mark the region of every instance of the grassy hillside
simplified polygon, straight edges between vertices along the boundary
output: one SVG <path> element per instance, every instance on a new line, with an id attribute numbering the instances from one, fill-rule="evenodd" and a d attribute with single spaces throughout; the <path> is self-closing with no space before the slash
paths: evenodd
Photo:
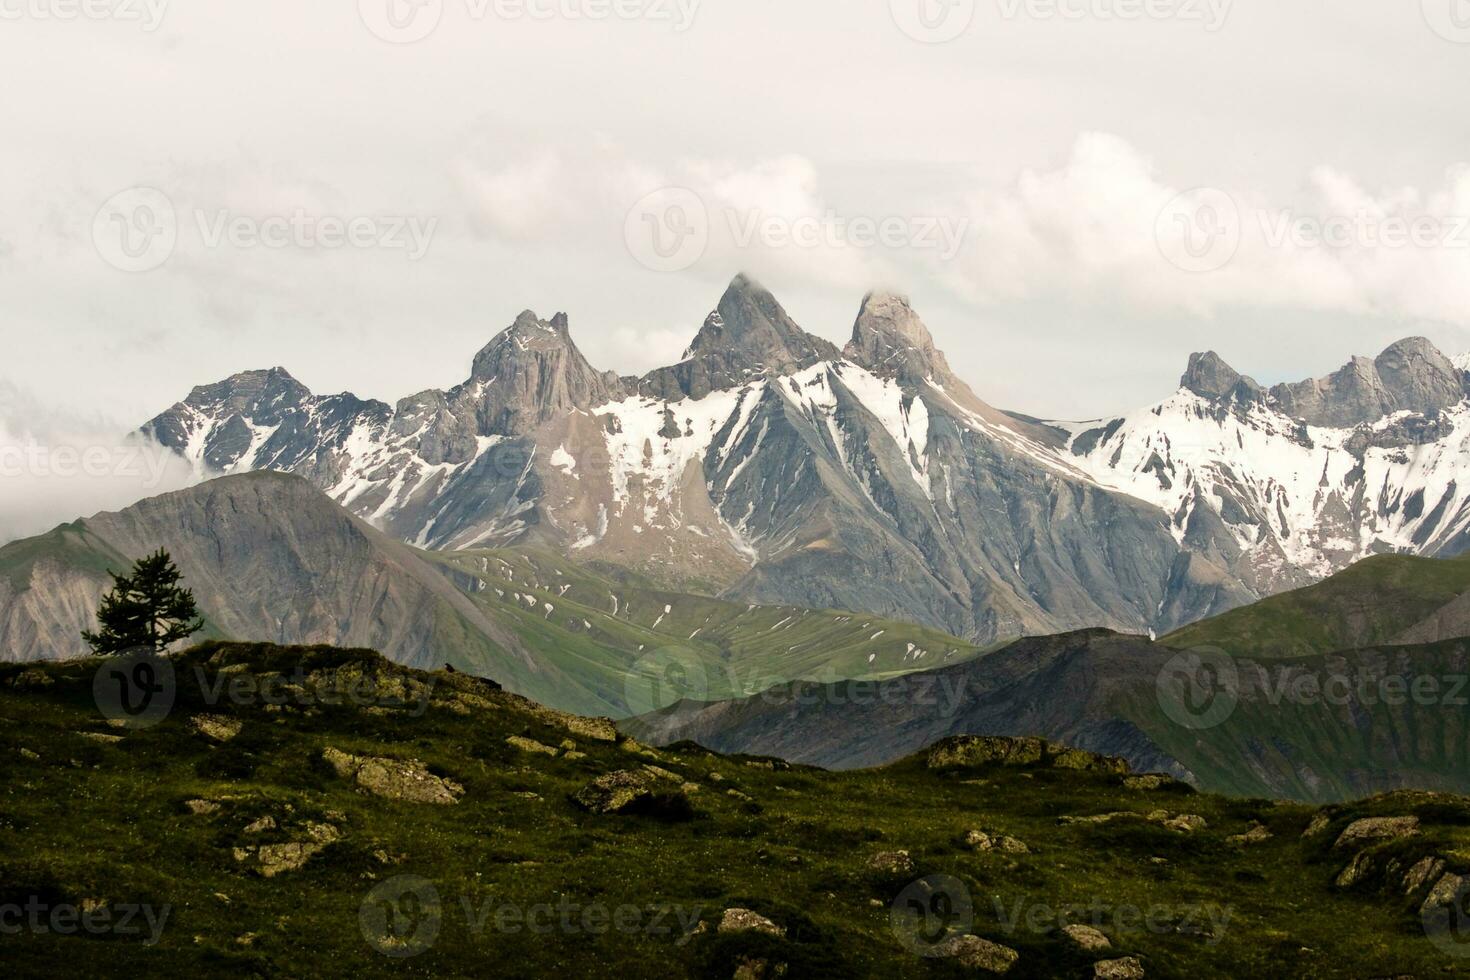
<path id="1" fill-rule="evenodd" d="M 572 710 L 595 710 L 621 717 L 654 709 L 683 698 L 712 701 L 754 694 L 795 679 L 883 678 L 968 660 L 983 652 L 973 645 L 928 628 L 867 615 L 784 606 L 760 606 L 665 590 L 632 573 L 605 575 L 547 551 L 481 550 L 423 554 L 450 572 L 452 579 L 497 621 L 510 627 L 529 648 L 556 663 L 592 696 L 574 704 L 561 699 L 556 706 Z"/>
<path id="2" fill-rule="evenodd" d="M 1408 787 L 1470 794 L 1470 639 L 1386 647 L 1287 660 L 1213 657 L 1201 658 L 1138 638 L 1096 630 L 1020 641 L 977 661 L 891 680 L 879 698 L 856 682 L 790 685 L 755 698 L 713 705 L 686 703 L 623 722 L 624 728 L 653 745 L 691 739 L 718 750 L 757 752 L 837 769 L 889 763 L 943 737 L 962 734 L 1036 735 L 1130 760 L 1135 766 L 1172 772 L 1208 790 L 1236 795 L 1332 802 Z M 1196 693 L 1182 682 L 1193 675 L 1205 686 Z"/>
<path id="3" fill-rule="evenodd" d="M 91 628 L 100 598 L 111 585 L 107 570 L 125 571 L 141 555 L 162 547 L 172 554 L 214 638 L 373 647 L 401 664 L 431 669 L 450 664 L 562 709 L 623 717 L 684 698 L 715 699 L 753 693 L 796 678 L 881 677 L 974 657 L 978 648 L 933 630 L 869 616 L 789 607 L 763 607 L 664 590 L 635 575 L 594 570 L 549 553 L 504 551 L 427 552 L 391 539 L 351 515 L 299 477 L 259 472 L 214 480 L 0 548 L 0 661 L 57 660 L 86 654 L 80 631 Z"/>
<path id="4" fill-rule="evenodd" d="M 61 931 L 25 926 L 0 937 L 9 976 L 625 976 L 788 977 L 948 977 L 988 975 L 951 959 L 916 956 L 945 932 L 970 933 L 1016 953 L 1008 977 L 1090 976 L 1093 960 L 1134 957 L 1149 977 L 1468 975 L 1470 960 L 1426 936 L 1417 910 L 1428 887 L 1405 894 L 1389 864 L 1440 855 L 1445 871 L 1470 870 L 1470 801 L 1398 795 L 1332 810 L 1196 795 L 1178 784 L 1133 782 L 1101 758 L 1028 752 L 1028 742 L 1004 742 L 1010 765 L 953 748 L 876 770 L 833 773 L 677 746 L 655 753 L 616 735 L 609 726 L 554 713 L 461 674 L 409 672 L 364 651 L 207 645 L 174 658 L 173 709 L 152 728 L 116 728 L 103 720 L 92 697 L 97 661 L 0 670 L 0 907 L 32 908 Z M 593 780 L 621 770 L 653 789 L 622 813 L 596 813 L 577 803 Z M 1412 838 L 1333 849 L 1332 841 L 1359 816 L 1417 816 L 1420 830 Z M 237 692 L 285 675 L 294 696 L 274 708 L 246 696 L 210 702 L 218 678 L 231 678 Z M 1083 952 L 1058 927 L 1094 923 L 1111 943 L 1109 952 Z M 750 909 L 784 934 L 721 927 L 729 909 Z M 92 934 L 52 911 L 76 907 L 115 916 Z M 1331 884 L 1357 852 L 1363 872 L 1351 888 Z M 355 703 L 331 704 L 304 693 L 349 689 Z M 934 930 L 903 918 L 917 896 Z M 988 851 L 967 833 L 979 830 L 995 843 Z"/>
<path id="5" fill-rule="evenodd" d="M 1399 555 L 1370 557 L 1313 586 L 1281 594 L 1186 627 L 1163 638 L 1163 642 L 1173 647 L 1216 646 L 1238 656 L 1286 658 L 1392 642 L 1470 590 L 1470 558 L 1436 559 Z M 1445 634 L 1419 637 L 1428 640 L 1448 638 Z M 1452 635 L 1470 635 L 1469 630 Z"/>

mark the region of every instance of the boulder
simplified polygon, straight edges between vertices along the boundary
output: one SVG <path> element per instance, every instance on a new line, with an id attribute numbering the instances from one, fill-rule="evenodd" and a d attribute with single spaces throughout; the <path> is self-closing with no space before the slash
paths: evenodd
<path id="1" fill-rule="evenodd" d="M 572 801 L 581 808 L 596 814 L 622 813 L 652 798 L 655 786 L 662 781 L 646 772 L 619 770 L 598 777 L 572 795 Z M 671 790 L 667 787 L 659 787 L 666 792 Z"/>
<path id="2" fill-rule="evenodd" d="M 305 837 L 287 842 L 234 848 L 233 855 L 237 862 L 249 865 L 263 877 L 268 878 L 301 868 L 315 855 L 340 838 L 340 831 L 331 824 L 307 823 Z"/>
<path id="3" fill-rule="evenodd" d="M 1372 872 L 1375 861 L 1368 851 L 1364 851 L 1356 854 L 1351 862 L 1338 875 L 1334 881 L 1334 885 L 1339 888 L 1350 888 L 1362 881 Z"/>
<path id="4" fill-rule="evenodd" d="M 548 755 L 555 757 L 558 753 L 558 749 L 522 736 L 510 736 L 505 740 L 509 745 L 523 752 Z"/>
<path id="5" fill-rule="evenodd" d="M 1315 814 L 1302 834 L 1302 838 L 1312 838 L 1317 836 L 1326 831 L 1330 825 L 1332 821 L 1330 816 L 1324 813 L 1320 813 Z"/>
<path id="6" fill-rule="evenodd" d="M 1439 878 L 1421 906 L 1421 915 L 1427 915 L 1442 909 L 1457 906 L 1470 889 L 1470 876 L 1463 876 L 1452 873 L 1446 873 Z"/>
<path id="7" fill-rule="evenodd" d="M 1141 962 L 1135 957 L 1125 957 L 1116 959 L 1100 961 L 1094 964 L 1094 970 L 1093 975 L 1096 980 L 1142 980 L 1145 976 Z"/>
<path id="8" fill-rule="evenodd" d="M 439 805 L 457 804 L 464 791 L 463 786 L 451 780 L 431 774 L 418 759 L 405 761 L 378 757 L 358 757 L 328 746 L 322 753 L 322 758 L 342 778 L 353 779 L 360 788 L 375 795 L 391 799 Z"/>
<path id="9" fill-rule="evenodd" d="M 1402 878 L 1404 895 L 1411 896 L 1428 886 L 1431 882 L 1436 881 L 1443 872 L 1445 865 L 1444 860 L 1431 854 L 1422 859 L 1406 871 Z"/>
<path id="10" fill-rule="evenodd" d="M 1012 738 L 993 736 L 956 736 L 942 740 L 930 748 L 927 763 L 928 768 L 968 767 L 996 763 L 1015 765 L 1039 763 L 1045 754 L 1046 742 L 1039 738 Z"/>
<path id="11" fill-rule="evenodd" d="M 223 743 L 237 737 L 243 728 L 243 724 L 240 720 L 217 715 L 196 715 L 190 717 L 188 721 L 189 727 L 195 732 L 212 741 Z"/>
<path id="12" fill-rule="evenodd" d="M 903 876 L 912 875 L 916 869 L 910 854 L 907 850 L 896 850 L 879 852 L 871 856 L 866 863 L 869 870 L 879 872 L 883 874 Z"/>
<path id="13" fill-rule="evenodd" d="M 1201 816 L 1194 814 L 1180 814 L 1170 817 L 1166 817 L 1160 821 L 1165 828 L 1182 833 L 1191 833 L 1207 829 L 1207 821 Z"/>
<path id="14" fill-rule="evenodd" d="M 1107 936 L 1094 927 L 1081 924 L 1066 925 L 1060 930 L 1076 948 L 1085 954 L 1096 954 L 1109 951 L 1111 947 L 1111 943 Z"/>
<path id="15" fill-rule="evenodd" d="M 717 932 L 721 934 L 747 932 L 757 932 L 781 938 L 786 936 L 786 929 L 778 925 L 768 918 L 748 909 L 740 908 L 731 908 L 724 911 Z"/>
<path id="16" fill-rule="evenodd" d="M 1007 973 L 1019 959 L 1019 954 L 1011 948 L 971 935 L 952 936 L 933 948 L 932 955 L 952 959 L 962 967 L 998 975 Z"/>
<path id="17" fill-rule="evenodd" d="M 31 668 L 21 672 L 12 679 L 10 683 L 13 689 L 20 691 L 37 691 L 52 686 L 55 682 L 48 674 L 38 668 Z"/>
<path id="18" fill-rule="evenodd" d="M 1335 849 L 1361 848 L 1372 844 L 1414 836 L 1418 833 L 1419 819 L 1414 816 L 1364 818 L 1352 822 L 1339 836 L 1333 845 Z"/>
<path id="19" fill-rule="evenodd" d="M 1226 842 L 1237 845 L 1248 845 L 1261 843 L 1272 838 L 1271 832 L 1262 824 L 1258 821 L 1252 821 L 1250 827 L 1246 832 L 1228 837 Z"/>
<path id="20" fill-rule="evenodd" d="M 1014 737 L 961 735 L 943 739 L 930 748 L 926 764 L 930 769 L 967 768 L 993 764 L 1014 765 L 1048 764 L 1058 768 L 1126 774 L 1131 771 L 1126 761 L 1052 743 L 1037 737 Z"/>
<path id="21" fill-rule="evenodd" d="M 1159 774 L 1144 774 L 1146 775 L 1130 776 L 1125 778 L 1122 783 L 1126 789 L 1137 791 L 1153 791 L 1161 789 L 1176 782 L 1171 777 Z"/>

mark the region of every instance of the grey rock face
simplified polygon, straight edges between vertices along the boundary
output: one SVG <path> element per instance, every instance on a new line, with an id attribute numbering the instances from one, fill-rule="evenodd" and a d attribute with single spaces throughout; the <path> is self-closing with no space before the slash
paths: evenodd
<path id="1" fill-rule="evenodd" d="M 1263 390 L 1253 379 L 1240 375 L 1214 352 L 1191 354 L 1186 372 L 1181 381 L 1181 386 L 1204 397 L 1222 399 L 1227 397 L 1247 400 L 1259 397 Z"/>
<path id="2" fill-rule="evenodd" d="M 1402 410 L 1432 416 L 1463 401 L 1467 391 L 1463 373 L 1425 338 L 1415 337 L 1397 341 L 1375 359 L 1354 357 L 1347 365 L 1325 378 L 1276 385 L 1269 390 L 1269 403 L 1287 416 L 1311 425 L 1344 428 L 1372 422 Z M 1213 352 L 1192 355 L 1181 386 L 1209 399 L 1260 395 L 1262 389 L 1251 379 L 1242 377 Z"/>
<path id="3" fill-rule="evenodd" d="M 700 399 L 712 391 L 732 388 L 761 377 L 785 375 L 837 356 L 832 343 L 806 333 L 793 321 L 768 290 L 742 274 L 733 280 L 714 311 L 707 318 L 679 364 L 652 372 L 638 384 L 640 392 L 670 401 L 686 396 Z"/>
<path id="4" fill-rule="evenodd" d="M 470 382 L 455 391 L 452 402 L 464 402 L 472 388 L 479 397 L 473 400 L 478 424 L 477 434 L 516 436 L 541 423 L 574 410 L 600 405 L 621 396 L 621 381 L 595 371 L 571 340 L 567 315 L 558 313 L 550 322 L 539 319 L 532 311 L 521 312 L 514 323 L 475 356 Z"/>
<path id="5" fill-rule="evenodd" d="M 843 351 L 843 356 L 882 377 L 895 377 L 907 383 L 917 384 L 935 377 L 944 383 L 953 375 L 943 354 L 936 347 L 928 330 L 905 297 L 886 292 L 873 292 L 864 298 L 850 341 Z"/>

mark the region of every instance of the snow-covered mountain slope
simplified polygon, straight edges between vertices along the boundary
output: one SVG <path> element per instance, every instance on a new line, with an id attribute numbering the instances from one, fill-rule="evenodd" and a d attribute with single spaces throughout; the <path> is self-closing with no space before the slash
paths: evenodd
<path id="1" fill-rule="evenodd" d="M 1464 370 L 1417 337 L 1394 344 L 1375 361 L 1359 358 L 1330 378 L 1266 390 L 1228 369 L 1214 354 L 1196 355 L 1179 391 L 1161 403 L 1118 419 L 1069 426 L 1068 449 L 1094 480 L 1159 506 L 1168 516 L 1176 539 L 1187 545 L 1194 515 L 1202 509 L 1222 522 L 1264 577 L 1324 576 L 1370 554 L 1396 552 L 1435 555 L 1464 551 L 1470 519 L 1470 411 Z M 1303 405 L 1302 391 L 1309 392 L 1314 417 L 1332 417 L 1337 425 L 1312 424 L 1290 413 Z M 1410 363 L 1410 372 L 1381 370 Z"/>
<path id="2" fill-rule="evenodd" d="M 1445 548 L 1444 534 L 1414 544 L 1446 488 L 1420 464 L 1396 462 L 1407 434 L 1450 433 L 1461 416 L 1464 391 L 1420 370 L 1418 348 L 1380 359 L 1381 368 L 1267 393 L 1210 356 L 1197 356 L 1180 394 L 1126 419 L 1087 425 L 1040 423 L 989 407 L 956 376 L 905 299 L 882 293 L 866 297 L 845 349 L 802 332 L 771 294 L 743 276 L 732 282 L 679 364 L 633 379 L 594 370 L 576 349 L 563 314 L 545 322 L 527 311 L 482 350 L 464 384 L 386 404 L 344 395 L 315 397 L 281 369 L 245 373 L 196 391 L 144 428 L 159 441 L 213 472 L 282 469 L 304 475 L 349 509 L 396 537 L 434 550 L 530 544 L 637 569 L 665 582 L 762 602 L 855 610 L 923 622 L 977 641 L 1100 625 L 1137 632 L 1163 631 L 1322 575 L 1383 539 L 1387 547 Z M 1360 426 L 1318 431 L 1283 414 L 1287 404 L 1337 416 L 1389 411 Z M 1356 495 L 1371 479 L 1403 490 Z M 1350 460 L 1358 444 L 1371 447 L 1357 476 Z M 1421 415 L 1460 393 L 1434 422 Z M 1455 469 L 1446 445 L 1440 475 Z"/>

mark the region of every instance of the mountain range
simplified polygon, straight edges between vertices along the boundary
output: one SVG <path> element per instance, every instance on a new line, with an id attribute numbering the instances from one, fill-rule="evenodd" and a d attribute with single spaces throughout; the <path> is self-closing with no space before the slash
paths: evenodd
<path id="1" fill-rule="evenodd" d="M 1357 359 L 1329 378 L 1265 389 L 1209 353 L 1193 356 L 1178 392 L 1133 414 L 1085 423 L 1042 422 L 990 407 L 957 376 L 907 299 L 887 292 L 866 296 L 844 349 L 800 329 L 768 290 L 740 275 L 730 284 L 679 363 L 633 378 L 593 369 L 575 345 L 564 313 L 546 321 L 527 311 L 474 357 L 469 379 L 448 391 L 425 391 L 391 405 L 346 394 L 317 397 L 281 368 L 246 372 L 201 388 L 142 427 L 145 433 L 211 474 L 273 469 L 299 474 L 391 537 L 432 550 L 524 546 L 629 568 L 670 587 L 750 602 L 855 610 L 916 621 L 980 644 L 1092 626 L 1159 634 L 1273 593 L 1310 583 L 1371 553 L 1455 554 L 1466 546 L 1470 408 L 1464 370 L 1420 338 L 1396 343 L 1375 360 Z"/>

